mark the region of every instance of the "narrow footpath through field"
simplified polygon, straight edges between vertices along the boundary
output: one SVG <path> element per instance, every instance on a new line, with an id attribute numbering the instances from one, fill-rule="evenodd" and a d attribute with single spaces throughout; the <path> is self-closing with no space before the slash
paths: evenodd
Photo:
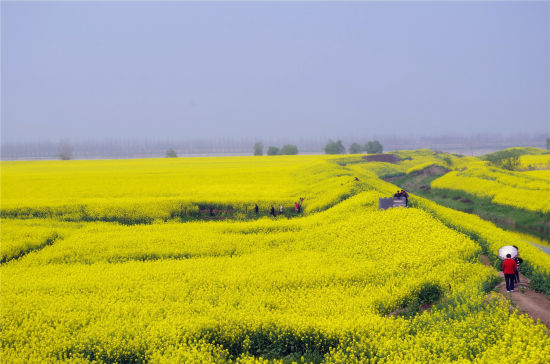
<path id="1" fill-rule="evenodd" d="M 543 294 L 535 291 L 529 288 L 530 280 L 520 273 L 520 282 L 519 287 L 516 287 L 514 292 L 510 293 L 506 292 L 505 282 L 500 283 L 494 288 L 499 292 L 509 299 L 518 310 L 519 314 L 526 314 L 535 320 L 540 320 L 542 324 L 543 324 L 550 329 L 550 300 Z M 482 260 L 485 265 L 491 266 L 489 259 L 486 255 L 482 255 Z M 499 277 L 504 278 L 503 272 L 499 270 Z"/>

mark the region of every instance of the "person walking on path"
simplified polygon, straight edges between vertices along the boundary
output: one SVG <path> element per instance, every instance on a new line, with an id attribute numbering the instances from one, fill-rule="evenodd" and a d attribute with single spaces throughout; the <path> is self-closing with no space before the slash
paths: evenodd
<path id="1" fill-rule="evenodd" d="M 516 246 L 512 246 L 518 250 L 518 254 L 514 259 L 517 265 L 517 267 L 515 271 L 515 284 L 518 284 L 518 286 L 520 282 L 519 271 L 519 266 L 522 264 L 523 260 L 523 259 L 519 257 L 519 248 Z"/>
<path id="2" fill-rule="evenodd" d="M 283 214 L 283 207 L 281 204 L 279 207 L 279 214 Z"/>
<path id="3" fill-rule="evenodd" d="M 511 258 L 511 254 L 507 254 L 505 259 L 502 264 L 502 267 L 505 278 L 507 292 L 514 292 L 514 286 L 515 274 L 517 267 L 517 266 L 516 262 L 512 259 Z"/>
<path id="4" fill-rule="evenodd" d="M 256 215 L 258 215 L 259 211 L 259 208 L 257 204 L 255 204 L 254 210 Z"/>
<path id="5" fill-rule="evenodd" d="M 275 210 L 272 204 L 270 211 L 270 214 L 275 217 Z"/>

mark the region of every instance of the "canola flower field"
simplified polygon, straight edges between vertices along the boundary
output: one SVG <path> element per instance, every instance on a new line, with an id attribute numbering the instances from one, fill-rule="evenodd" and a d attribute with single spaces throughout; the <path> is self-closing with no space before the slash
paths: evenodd
<path id="1" fill-rule="evenodd" d="M 527 210 L 536 211 L 545 214 L 550 214 L 550 180 L 546 178 L 535 175 L 522 172 L 506 171 L 498 168 L 488 167 L 475 167 L 460 171 L 452 171 L 438 178 L 431 183 L 431 188 L 441 189 L 460 190 L 477 196 L 489 198 L 496 204 L 507 205 Z"/>
<path id="2" fill-rule="evenodd" d="M 211 158 L 116 161 L 2 162 L 1 239 L 1 361 L 6 363 L 87 362 L 217 363 L 222 362 L 256 363 L 323 362 L 329 363 L 502 362 L 547 363 L 550 359 L 550 336 L 546 327 L 513 310 L 505 297 L 490 290 L 498 281 L 497 271 L 480 263 L 479 256 L 485 251 L 495 263 L 498 247 L 514 242 L 517 237 L 475 217 L 446 208 L 412 195 L 410 208 L 378 211 L 378 198 L 391 195 L 397 187 L 378 178 L 385 168 L 406 171 L 421 163 L 471 163 L 456 156 L 434 155 L 423 151 L 403 155 L 405 165 L 382 166 L 382 162 L 363 163 L 361 157 L 342 158 L 319 156 Z M 521 241 L 518 245 L 530 274 L 550 283 L 550 256 Z M 284 205 L 284 215 L 268 217 L 268 207 Z M 303 213 L 294 213 L 293 204 L 303 198 Z M 203 211 L 207 206 L 216 206 L 216 218 Z M 258 216 L 252 212 L 255 202 L 261 208 Z"/>
<path id="3" fill-rule="evenodd" d="M 523 174 L 540 178 L 548 180 L 550 180 L 550 169 L 546 169 L 548 170 L 539 170 L 525 171 L 521 173 Z"/>
<path id="4" fill-rule="evenodd" d="M 529 154 L 520 156 L 520 164 L 521 168 L 525 170 L 542 169 L 546 169 L 546 170 L 550 169 L 550 154 L 541 154 L 533 155 Z"/>
<path id="5" fill-rule="evenodd" d="M 461 163 L 446 165 L 452 171 L 440 177 L 431 182 L 431 189 L 457 190 L 477 196 L 490 199 L 493 203 L 531 211 L 550 216 L 550 180 L 548 172 L 550 165 L 550 153 L 541 149 L 527 147 L 525 148 L 512 148 L 508 149 L 520 153 L 518 171 L 511 171 L 491 166 L 487 162 L 477 158 L 461 158 Z M 417 168 L 422 166 L 417 164 Z"/>
<path id="6" fill-rule="evenodd" d="M 282 156 L 272 160 L 266 157 L 186 158 L 113 161 L 76 161 L 2 162 L 2 216 L 14 218 L 54 218 L 66 221 L 115 221 L 123 223 L 150 223 L 154 221 L 188 217 L 196 218 L 200 210 L 212 206 L 225 211 L 249 212 L 256 202 L 263 212 L 273 204 L 282 204 L 287 211 L 293 208 L 297 198 L 308 196 L 303 205 L 311 211 L 316 211 L 338 202 L 355 187 L 345 178 L 351 173 L 325 168 L 326 162 L 331 157 L 315 156 L 286 157 Z"/>

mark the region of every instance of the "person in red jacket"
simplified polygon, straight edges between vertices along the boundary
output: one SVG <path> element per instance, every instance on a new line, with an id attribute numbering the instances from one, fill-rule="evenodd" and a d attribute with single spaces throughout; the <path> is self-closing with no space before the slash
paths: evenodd
<path id="1" fill-rule="evenodd" d="M 503 261 L 502 266 L 503 271 L 505 278 L 507 292 L 513 292 L 514 288 L 515 272 L 517 268 L 517 266 L 516 262 L 512 259 L 511 258 L 511 254 L 507 254 L 506 257 L 507 259 Z"/>

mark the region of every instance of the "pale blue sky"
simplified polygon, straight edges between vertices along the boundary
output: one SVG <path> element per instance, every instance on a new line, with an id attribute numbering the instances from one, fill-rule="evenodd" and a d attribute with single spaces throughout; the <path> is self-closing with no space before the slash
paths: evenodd
<path id="1" fill-rule="evenodd" d="M 497 130 L 505 134 L 521 132 L 550 132 L 550 37 L 549 33 L 550 3 L 538 2 L 445 2 L 392 3 L 339 2 L 263 3 L 241 2 L 220 3 L 176 2 L 153 3 L 141 2 L 59 2 L 25 3 L 2 2 L 2 141 L 122 138 L 145 138 L 294 137 L 364 136 L 401 134 L 428 135 L 457 132 L 464 134 Z"/>

